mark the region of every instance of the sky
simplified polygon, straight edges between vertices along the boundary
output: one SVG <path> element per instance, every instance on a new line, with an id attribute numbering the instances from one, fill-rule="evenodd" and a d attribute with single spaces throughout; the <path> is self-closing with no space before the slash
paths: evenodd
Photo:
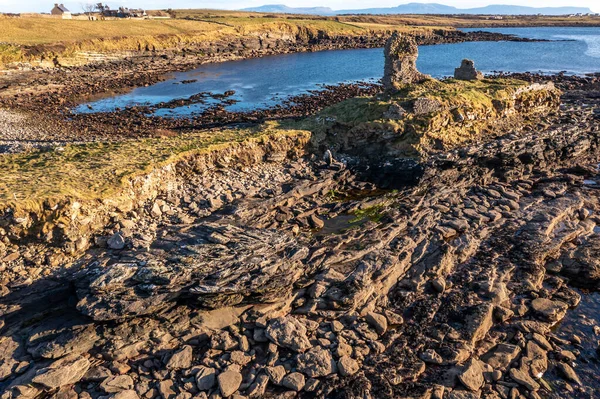
<path id="1" fill-rule="evenodd" d="M 525 2 L 521 0 L 494 0 L 490 1 L 480 0 L 411 0 L 407 1 L 397 0 L 373 0 L 366 2 L 362 0 L 195 0 L 106 0 L 105 2 L 113 8 L 120 6 L 149 9 L 186 8 L 238 9 L 269 4 L 283 4 L 293 7 L 302 7 L 325 6 L 334 9 L 354 9 L 378 7 L 391 7 L 410 2 L 435 2 L 460 8 L 478 7 L 493 4 L 525 5 L 535 7 L 549 7 L 572 6 L 589 7 L 595 12 L 600 12 L 600 2 L 596 0 L 529 0 Z M 49 12 L 55 1 L 62 1 L 73 12 L 82 12 L 82 3 L 96 3 L 100 0 L 84 0 L 80 1 L 58 0 L 0 0 L 0 12 Z"/>

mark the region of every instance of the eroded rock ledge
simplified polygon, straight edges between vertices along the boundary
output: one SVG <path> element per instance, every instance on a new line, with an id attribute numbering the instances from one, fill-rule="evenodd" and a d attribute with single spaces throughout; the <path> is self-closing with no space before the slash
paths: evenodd
<path id="1" fill-rule="evenodd" d="M 542 125 L 484 141 L 430 152 L 420 160 L 422 171 L 417 186 L 384 192 L 336 160 L 342 151 L 325 159 L 273 156 L 270 163 L 253 163 L 245 170 L 235 170 L 226 163 L 160 193 L 133 212 L 113 213 L 92 247 L 66 272 L 10 286 L 0 301 L 4 321 L 0 341 L 0 385 L 5 397 L 141 398 L 244 397 L 487 398 L 595 396 L 587 354 L 577 352 L 578 337 L 561 335 L 551 329 L 579 303 L 580 295 L 571 287 L 596 281 L 598 232 L 598 118 L 591 100 L 584 105 L 571 103 Z"/>

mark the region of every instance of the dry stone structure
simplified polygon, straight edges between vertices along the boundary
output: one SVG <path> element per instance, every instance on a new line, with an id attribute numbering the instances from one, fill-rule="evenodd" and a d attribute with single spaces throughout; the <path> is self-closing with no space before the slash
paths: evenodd
<path id="1" fill-rule="evenodd" d="M 460 80 L 464 80 L 468 81 L 479 80 L 483 79 L 483 74 L 474 67 L 474 61 L 467 59 L 463 59 L 460 67 L 455 69 L 454 78 Z"/>
<path id="2" fill-rule="evenodd" d="M 416 61 L 418 57 L 418 47 L 413 37 L 403 36 L 396 32 L 387 41 L 385 47 L 385 62 L 383 84 L 386 92 L 393 92 L 403 85 L 421 82 L 429 78 L 429 76 L 419 72 L 416 66 Z"/>

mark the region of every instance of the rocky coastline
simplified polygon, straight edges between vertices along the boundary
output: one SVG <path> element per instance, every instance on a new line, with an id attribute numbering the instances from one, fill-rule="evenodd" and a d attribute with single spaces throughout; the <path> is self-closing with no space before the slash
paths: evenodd
<path id="1" fill-rule="evenodd" d="M 388 36 L 386 33 L 358 36 L 313 36 L 306 33 L 292 37 L 272 35 L 235 38 L 203 43 L 197 48 L 183 48 L 129 52 L 104 60 L 96 60 L 85 65 L 47 68 L 24 66 L 20 70 L 8 71 L 0 77 L 0 109 L 17 111 L 14 115 L 7 116 L 7 123 L 0 141 L 2 152 L 12 152 L 24 148 L 51 146 L 62 143 L 111 140 L 152 135 L 158 130 L 173 130 L 180 131 L 226 125 L 232 123 L 254 123 L 266 120 L 290 117 L 302 117 L 351 96 L 375 94 L 375 86 L 342 85 L 328 88 L 313 95 L 290 99 L 283 107 L 252 113 L 230 113 L 217 106 L 191 121 L 175 121 L 171 118 L 147 117 L 148 108 L 143 107 L 96 115 L 78 115 L 71 112 L 75 106 L 90 99 L 125 92 L 138 87 L 151 85 L 163 80 L 171 73 L 190 70 L 203 64 L 253 58 L 287 53 L 383 47 Z M 529 41 L 533 40 L 516 36 L 480 31 L 473 32 L 439 29 L 427 34 L 416 34 L 414 39 L 421 45 L 429 45 L 475 41 Z M 27 120 L 28 129 L 10 128 L 13 120 Z"/>
<path id="2" fill-rule="evenodd" d="M 380 114 L 361 123 L 312 115 L 319 129 L 261 136 L 188 156 L 128 180 L 123 194 L 99 201 L 74 198 L 18 213 L 16 207 L 4 209 L 0 221 L 0 398 L 138 399 L 247 398 L 421 398 L 426 399 L 591 398 L 600 395 L 597 373 L 598 349 L 599 319 L 585 320 L 592 333 L 562 331 L 561 322 L 583 305 L 582 297 L 600 289 L 600 174 L 599 170 L 600 80 L 597 76 L 502 75 L 489 80 L 504 88 L 494 95 L 485 82 L 437 82 L 412 74 L 424 82 L 408 87 L 391 84 L 387 94 L 378 86 L 334 88 L 315 103 L 310 99 L 293 115 L 310 114 L 337 101 L 361 94 L 373 95 Z M 64 79 L 62 88 L 34 96 L 2 97 L 2 106 L 30 113 L 42 104 L 51 110 L 62 95 L 66 109 L 79 86 L 71 86 L 64 71 L 54 71 L 56 83 Z M 478 92 L 461 102 L 439 96 L 453 88 Z M 404 80 L 401 62 L 389 66 L 394 83 Z M 80 134 L 82 142 L 97 134 L 91 129 Z M 107 90 L 103 83 L 85 93 Z M 396 55 L 411 64 L 417 57 Z M 158 77 L 148 73 L 138 84 Z M 441 127 L 455 136 L 440 137 Z"/>

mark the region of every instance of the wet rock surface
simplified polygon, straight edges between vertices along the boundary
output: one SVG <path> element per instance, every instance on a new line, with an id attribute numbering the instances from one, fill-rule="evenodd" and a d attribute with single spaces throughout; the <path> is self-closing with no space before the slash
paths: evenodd
<path id="1" fill-rule="evenodd" d="M 422 163 L 423 172 L 416 185 L 387 191 L 338 161 L 323 161 L 322 154 L 278 157 L 239 169 L 223 163 L 204 175 L 192 175 L 137 208 L 114 213 L 105 228 L 90 238 L 91 248 L 48 266 L 43 245 L 2 239 L 0 293 L 0 390 L 3 398 L 68 397 L 78 398 L 307 397 L 444 397 L 449 398 L 594 397 L 599 394 L 590 371 L 599 360 L 595 351 L 582 351 L 582 338 L 556 329 L 578 309 L 582 294 L 573 287 L 596 289 L 599 197 L 597 85 L 587 78 L 555 78 L 566 91 L 559 114 L 554 122 L 437 154 Z M 593 335 L 593 319 L 586 325 Z"/>

